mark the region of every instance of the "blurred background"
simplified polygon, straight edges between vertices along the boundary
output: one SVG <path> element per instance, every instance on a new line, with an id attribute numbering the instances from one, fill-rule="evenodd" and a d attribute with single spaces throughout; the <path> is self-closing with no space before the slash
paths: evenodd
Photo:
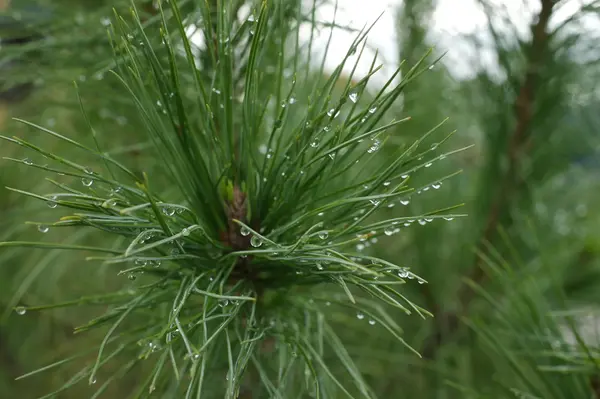
<path id="1" fill-rule="evenodd" d="M 408 204 L 397 203 L 385 211 L 401 217 L 464 202 L 465 218 L 432 223 L 420 228 L 402 227 L 399 233 L 357 249 L 409 267 L 429 282 L 403 287 L 405 296 L 434 313 L 433 320 L 401 315 L 397 321 L 405 331 L 404 338 L 424 355 L 419 359 L 382 329 L 354 319 L 340 335 L 376 393 L 384 398 L 600 398 L 600 204 L 600 2 L 589 0 L 434 0 L 374 1 L 315 1 L 318 20 L 338 22 L 328 46 L 329 29 L 301 29 L 301 40 L 309 41 L 316 69 L 327 48 L 326 67 L 335 68 L 360 28 L 382 15 L 370 34 L 367 52 L 378 52 L 385 65 L 370 85 L 383 84 L 401 62 L 413 65 L 430 49 L 442 60 L 411 83 L 390 114 L 413 119 L 393 136 L 379 154 L 383 163 L 395 147 L 411 142 L 446 118 L 455 134 L 451 141 L 453 149 L 474 144 L 473 148 L 436 163 L 416 177 L 424 183 L 459 170 L 463 173 L 415 193 Z M 82 116 L 73 81 L 77 83 L 90 122 L 101 135 L 104 150 L 125 160 L 133 170 L 153 173 L 153 160 L 148 139 L 130 98 L 110 74 L 112 51 L 105 31 L 111 24 L 112 8 L 127 11 L 128 1 L 44 0 L 0 0 L 0 132 L 7 137 L 18 135 L 56 152 L 64 144 L 11 119 L 24 119 L 90 144 L 90 129 Z M 34 398 L 53 392 L 96 355 L 91 353 L 59 370 L 15 381 L 21 375 L 85 349 L 99 334 L 73 335 L 73 328 L 88 321 L 91 311 L 82 306 L 20 315 L 13 311 L 14 306 L 58 302 L 127 285 L 110 267 L 87 262 L 81 254 L 39 250 L 1 249 L 0 254 L 0 398 Z M 0 240 L 96 241 L 106 239 L 99 233 L 80 231 L 72 235 L 52 230 L 45 235 L 23 221 L 55 219 L 49 208 L 3 188 L 0 192 Z M 53 191 L 44 174 L 0 159 L 0 185 L 46 193 Z M 129 373 L 99 396 L 109 398 L 123 398 L 132 396 L 137 374 Z M 43 159 L 28 159 L 24 148 L 0 140 L 0 156 L 44 165 Z M 79 398 L 92 396 L 90 387 L 80 384 L 56 397 Z M 136 1 L 142 15 L 150 20 L 156 13 L 151 1 Z M 189 34 L 201 49 L 202 36 L 196 36 L 193 17 L 189 17 Z M 369 71 L 371 57 L 357 68 L 358 79 Z M 249 2 L 238 1 L 240 10 Z"/>

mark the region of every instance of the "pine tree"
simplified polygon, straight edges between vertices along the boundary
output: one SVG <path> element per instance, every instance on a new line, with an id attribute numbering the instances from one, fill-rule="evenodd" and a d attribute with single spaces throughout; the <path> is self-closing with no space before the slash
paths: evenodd
<path id="1" fill-rule="evenodd" d="M 0 391 L 11 397 L 356 397 L 407 397 L 580 398 L 598 394 L 598 344 L 588 330 L 597 306 L 598 266 L 595 254 L 595 209 L 580 198 L 594 198 L 594 132 L 600 124 L 596 111 L 594 40 L 578 22 L 598 13 L 593 3 L 561 21 L 567 2 L 541 0 L 526 36 L 502 28 L 502 6 L 482 1 L 501 73 L 481 68 L 471 80 L 453 80 L 440 49 L 431 50 L 430 28 L 435 2 L 406 0 L 398 13 L 400 68 L 382 87 L 371 82 L 380 67 L 376 56 L 366 77 L 357 75 L 355 66 L 366 54 L 369 26 L 359 31 L 338 68 L 329 72 L 313 52 L 315 34 L 337 35 L 339 22 L 319 20 L 317 9 L 326 2 L 278 1 L 144 1 L 84 2 L 64 0 L 51 4 L 39 1 L 11 3 L 12 25 L 0 19 L 3 43 L 0 66 L 11 72 L 0 84 L 6 117 L 2 134 L 0 182 L 9 188 L 0 197 L 0 265 L 3 313 L 0 330 Z M 300 31 L 311 31 L 309 42 L 300 41 Z"/>

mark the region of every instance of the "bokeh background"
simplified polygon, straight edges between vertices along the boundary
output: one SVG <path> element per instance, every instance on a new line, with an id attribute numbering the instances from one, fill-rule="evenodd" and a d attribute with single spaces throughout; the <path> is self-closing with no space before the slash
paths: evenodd
<path id="1" fill-rule="evenodd" d="M 600 323 L 599 319 L 600 290 L 600 205 L 600 67 L 600 1 L 505 0 L 456 1 L 430 0 L 374 1 L 342 0 L 338 1 L 316 1 L 319 20 L 338 22 L 326 58 L 326 67 L 335 68 L 359 28 L 383 14 L 370 36 L 368 51 L 380 53 L 385 65 L 371 85 L 383 84 L 401 61 L 413 66 L 430 48 L 442 60 L 409 85 L 391 113 L 413 119 L 391 138 L 379 155 L 384 163 L 395 147 L 411 142 L 448 116 L 455 149 L 473 144 L 473 148 L 436 163 L 415 178 L 424 182 L 462 169 L 462 173 L 412 196 L 409 204 L 397 204 L 385 211 L 400 217 L 463 202 L 466 218 L 403 228 L 400 233 L 358 249 L 409 267 L 429 284 L 407 284 L 405 295 L 437 316 L 424 321 L 416 316 L 397 316 L 406 340 L 425 355 L 421 360 L 383 330 L 351 317 L 340 335 L 380 398 L 600 398 Z M 128 2 L 71 0 L 0 0 L 0 130 L 4 136 L 23 136 L 55 152 L 65 146 L 10 118 L 24 119 L 91 144 L 90 130 L 81 112 L 73 82 L 77 84 L 90 119 L 108 152 L 125 160 L 134 171 L 152 173 L 155 166 L 148 138 L 130 99 L 108 72 L 112 53 L 106 33 L 114 7 L 126 11 Z M 102 310 L 78 306 L 20 315 L 13 311 L 14 306 L 60 302 L 130 284 L 110 266 L 85 261 L 81 253 L 1 248 L 0 253 L 0 398 L 32 398 L 48 394 L 78 372 L 96 353 L 90 353 L 60 369 L 16 381 L 16 377 L 84 350 L 101 335 L 94 333 L 74 335 L 72 330 Z M 96 242 L 107 238 L 98 232 L 54 230 L 44 234 L 24 221 L 54 220 L 57 212 L 6 189 L 0 190 L 0 240 Z M 0 185 L 38 192 L 53 192 L 43 173 L 0 159 Z M 129 398 L 139 374 L 129 373 L 110 386 L 100 397 Z M 325 50 L 329 30 L 312 31 L 307 22 L 301 40 L 313 40 L 313 59 L 319 61 Z M 0 156 L 24 161 L 28 156 L 24 149 L 0 140 Z M 94 391 L 81 383 L 58 398 L 90 398 Z M 152 2 L 139 0 L 135 3 L 152 18 Z M 189 18 L 189 34 L 201 48 L 202 42 Z M 85 154 L 72 153 L 72 158 L 86 164 Z M 368 62 L 359 64 L 358 75 L 368 72 Z M 172 189 L 165 181 L 164 192 Z M 30 160 L 43 165 L 43 159 Z"/>

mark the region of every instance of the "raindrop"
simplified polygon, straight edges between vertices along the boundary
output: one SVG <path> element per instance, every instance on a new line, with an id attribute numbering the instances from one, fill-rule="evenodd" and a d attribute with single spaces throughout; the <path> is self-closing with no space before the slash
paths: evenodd
<path id="1" fill-rule="evenodd" d="M 56 200 L 56 196 L 52 196 L 47 202 L 47 205 L 48 207 L 53 209 L 57 207 L 58 205 L 55 200 Z"/>
<path id="2" fill-rule="evenodd" d="M 389 181 L 387 181 L 383 183 L 383 186 L 387 187 L 388 186 L 392 183 Z"/>
<path id="3" fill-rule="evenodd" d="M 373 237 L 370 241 L 374 244 L 378 242 L 378 238 L 377 237 Z"/>
<path id="4" fill-rule="evenodd" d="M 360 252 L 364 250 L 365 246 L 364 244 L 360 243 L 356 245 L 357 252 L 358 251 Z"/>
<path id="5" fill-rule="evenodd" d="M 327 112 L 327 115 L 331 117 L 336 118 L 339 116 L 340 112 L 338 109 L 337 113 L 334 107 Z"/>
<path id="6" fill-rule="evenodd" d="M 26 312 L 26 308 L 23 306 L 19 306 L 15 308 L 15 312 L 19 315 L 24 315 Z"/>
<path id="7" fill-rule="evenodd" d="M 45 225 L 39 225 L 38 227 L 38 231 L 40 231 L 42 233 L 47 233 L 49 231 L 49 227 Z"/>
<path id="8" fill-rule="evenodd" d="M 410 176 L 407 174 L 403 174 L 405 175 L 401 175 L 402 180 L 403 179 L 406 179 Z"/>
<path id="9" fill-rule="evenodd" d="M 358 94 L 354 92 L 349 94 L 349 99 L 354 103 L 356 103 L 358 99 Z"/>
<path id="10" fill-rule="evenodd" d="M 190 235 L 190 232 L 188 228 L 183 228 L 181 232 L 182 236 L 186 236 L 186 237 Z"/>
<path id="11" fill-rule="evenodd" d="M 298 100 L 294 97 L 290 97 L 288 101 L 290 105 L 292 105 L 296 103 L 297 101 Z"/>
<path id="12" fill-rule="evenodd" d="M 316 266 L 318 270 L 322 271 L 324 269 L 322 265 L 319 263 L 317 263 Z"/>
<path id="13" fill-rule="evenodd" d="M 434 65 L 431 65 L 431 67 L 430 65 L 428 69 L 431 70 L 434 68 Z"/>
<path id="14" fill-rule="evenodd" d="M 247 227 L 243 226 L 242 226 L 240 230 L 240 234 L 243 236 L 248 236 L 250 233 L 251 232 Z"/>
<path id="15" fill-rule="evenodd" d="M 369 113 L 374 114 L 376 112 L 377 108 L 378 107 L 372 107 L 374 108 L 370 108 L 368 111 Z"/>
<path id="16" fill-rule="evenodd" d="M 321 217 L 324 216 L 324 212 L 319 212 L 318 215 L 319 216 Z"/>
<path id="17" fill-rule="evenodd" d="M 323 240 L 324 240 L 328 238 L 328 232 L 326 231 L 322 231 L 318 233 L 318 237 Z"/>
<path id="18" fill-rule="evenodd" d="M 427 168 L 433 165 L 432 164 L 430 161 L 429 163 L 425 164 L 426 169 Z"/>
<path id="19" fill-rule="evenodd" d="M 454 219 L 454 217 L 444 217 L 444 220 L 449 221 L 455 220 Z"/>
<path id="20" fill-rule="evenodd" d="M 329 155 L 328 153 L 329 158 L 333 160 L 335 158 L 335 154 L 334 153 L 330 153 Z"/>
<path id="21" fill-rule="evenodd" d="M 252 14 L 251 13 L 247 20 L 249 22 L 255 22 L 255 16 Z"/>
<path id="22" fill-rule="evenodd" d="M 21 161 L 27 165 L 33 165 L 33 163 L 29 158 L 25 158 Z"/>
<path id="23" fill-rule="evenodd" d="M 92 186 L 93 182 L 93 180 L 88 178 L 82 178 L 81 180 L 83 185 L 87 187 L 88 187 Z"/>
<path id="24" fill-rule="evenodd" d="M 410 200 L 408 199 L 403 199 L 399 201 L 401 204 L 405 206 L 409 204 L 410 202 Z"/>
<path id="25" fill-rule="evenodd" d="M 376 324 L 375 320 L 371 319 L 367 322 L 371 325 L 375 325 Z"/>
<path id="26" fill-rule="evenodd" d="M 325 305 L 327 306 L 331 306 L 331 302 L 327 301 Z"/>
<path id="27" fill-rule="evenodd" d="M 252 236 L 252 237 L 250 242 L 253 247 L 260 247 L 262 244 L 262 240 L 260 237 L 256 236 Z"/>
<path id="28" fill-rule="evenodd" d="M 98 381 L 97 380 L 94 376 L 94 378 L 90 380 L 90 384 L 94 384 Z"/>
<path id="29" fill-rule="evenodd" d="M 370 200 L 371 204 L 374 204 L 372 205 L 377 206 L 380 202 L 381 201 L 376 199 L 372 199 Z"/>
<path id="30" fill-rule="evenodd" d="M 424 191 L 428 191 L 429 190 L 429 186 L 427 186 L 422 189 Z"/>
<path id="31" fill-rule="evenodd" d="M 390 208 L 392 208 L 396 205 L 393 203 L 389 203 L 387 207 Z"/>
<path id="32" fill-rule="evenodd" d="M 433 218 L 425 218 L 425 221 L 428 222 L 432 222 L 433 220 Z"/>
<path id="33" fill-rule="evenodd" d="M 132 281 L 136 279 L 138 277 L 133 273 L 129 273 L 127 277 L 128 277 L 128 279 Z"/>
<path id="34" fill-rule="evenodd" d="M 439 189 L 441 187 L 442 183 L 440 182 L 436 183 L 434 183 L 432 184 L 432 188 L 437 189 Z"/>
<path id="35" fill-rule="evenodd" d="M 223 299 L 218 301 L 218 305 L 222 308 L 223 308 L 229 305 L 229 301 L 227 299 Z"/>
<path id="36" fill-rule="evenodd" d="M 390 236 L 394 234 L 394 228 L 392 227 L 387 227 L 384 229 L 384 233 L 386 236 Z"/>
<path id="37" fill-rule="evenodd" d="M 358 312 L 356 316 L 358 320 L 359 319 L 360 320 L 364 319 L 365 315 L 359 312 Z"/>
<path id="38" fill-rule="evenodd" d="M 175 214 L 175 209 L 172 207 L 168 206 L 164 206 L 162 209 L 164 215 L 171 217 L 172 216 Z"/>
<path id="39" fill-rule="evenodd" d="M 420 284 L 424 284 L 426 282 L 423 280 L 418 280 L 419 285 Z"/>
<path id="40" fill-rule="evenodd" d="M 268 149 L 267 150 L 267 146 L 263 144 L 262 143 L 259 147 L 259 152 L 262 154 L 266 154 Z"/>
<path id="41" fill-rule="evenodd" d="M 428 222 L 427 221 L 423 219 L 419 219 L 418 222 L 420 225 L 424 225 Z"/>
<path id="42" fill-rule="evenodd" d="M 318 138 L 315 138 L 310 144 L 311 147 L 315 148 L 319 146 L 319 142 Z"/>
<path id="43" fill-rule="evenodd" d="M 398 271 L 398 276 L 401 278 L 407 278 L 409 275 L 409 273 L 405 270 L 404 269 L 399 272 Z"/>
<path id="44" fill-rule="evenodd" d="M 136 259 L 134 263 L 135 263 L 136 266 L 144 266 L 148 263 L 145 260 L 141 259 Z"/>

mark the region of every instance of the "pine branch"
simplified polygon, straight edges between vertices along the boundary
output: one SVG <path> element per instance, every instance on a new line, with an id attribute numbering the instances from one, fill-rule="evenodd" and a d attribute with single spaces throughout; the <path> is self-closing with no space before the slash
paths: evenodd
<path id="1" fill-rule="evenodd" d="M 532 39 L 528 52 L 526 72 L 514 105 L 515 127 L 511 134 L 507 151 L 508 167 L 500 184 L 500 188 L 489 209 L 487 219 L 479 243 L 493 242 L 498 228 L 502 218 L 510 212 L 510 204 L 514 194 L 521 182 L 519 174 L 521 161 L 527 156 L 527 152 L 530 148 L 529 133 L 532 121 L 536 99 L 536 90 L 539 83 L 540 70 L 544 67 L 544 61 L 549 49 L 550 34 L 548 30 L 548 26 L 556 0 L 542 0 L 542 7 L 539 13 L 537 22 L 532 28 Z M 448 338 L 453 336 L 460 327 L 460 320 L 468 311 L 471 303 L 475 297 L 475 293 L 469 285 L 463 283 L 457 293 L 458 311 L 438 314 L 433 331 L 425 343 L 423 353 L 425 358 L 434 359 L 438 351 Z M 484 284 L 486 278 L 482 258 L 476 255 L 474 263 L 465 279 L 478 285 Z M 433 298 L 430 292 L 426 297 Z M 426 290 L 431 291 L 427 286 Z M 440 309 L 436 304 L 435 308 Z"/>

